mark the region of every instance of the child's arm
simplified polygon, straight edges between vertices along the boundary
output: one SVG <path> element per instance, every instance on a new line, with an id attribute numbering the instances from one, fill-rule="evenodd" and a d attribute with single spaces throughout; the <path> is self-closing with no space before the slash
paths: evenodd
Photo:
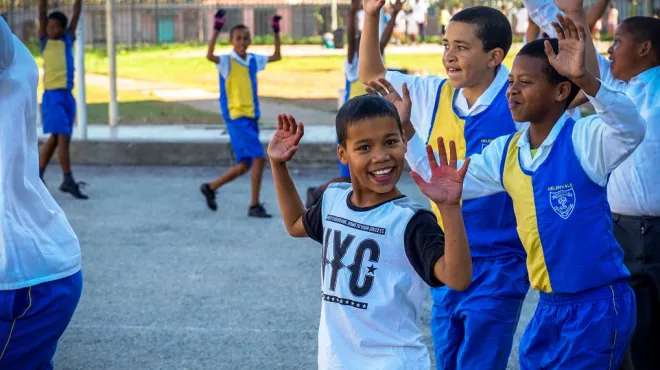
<path id="1" fill-rule="evenodd" d="M 219 30 L 214 29 L 209 41 L 208 45 L 207 54 L 206 58 L 210 61 L 216 64 L 220 63 L 220 59 L 218 56 L 214 55 L 214 50 L 218 35 L 219 35 Z"/>
<path id="2" fill-rule="evenodd" d="M 423 243 L 415 243 L 414 247 L 407 246 L 406 252 L 413 266 L 426 266 L 426 271 L 422 271 L 416 267 L 419 274 L 431 285 L 445 284 L 452 289 L 461 291 L 468 288 L 472 280 L 472 263 L 460 204 L 463 182 L 466 176 L 470 159 L 465 161 L 460 170 L 457 170 L 457 160 L 455 142 L 450 142 L 450 157 L 448 162 L 443 142 L 439 139 L 440 149 L 439 157 L 441 165 L 438 165 L 433 155 L 429 155 L 429 165 L 432 170 L 432 178 L 428 183 L 423 180 L 413 171 L 412 176 L 422 192 L 438 206 L 443 222 L 444 230 L 444 244 L 442 238 L 442 232 L 435 221 L 428 222 L 424 228 L 419 228 L 416 232 L 416 238 L 422 238 Z"/>
<path id="3" fill-rule="evenodd" d="M 361 82 L 366 85 L 370 81 L 384 78 L 386 74 L 386 70 L 381 56 L 380 47 L 379 27 L 380 19 L 380 11 L 384 4 L 385 0 L 364 0 L 363 5 L 365 16 L 362 35 L 359 47 L 359 57 L 358 77 Z"/>
<path id="4" fill-rule="evenodd" d="M 82 8 L 82 1 L 80 0 L 75 0 L 75 2 L 73 8 L 73 14 L 70 21 L 69 26 L 69 31 L 73 34 L 75 34 L 80 17 L 81 12 Z"/>
<path id="5" fill-rule="evenodd" d="M 560 34 L 559 53 L 555 54 L 546 41 L 546 51 L 550 64 L 561 74 L 570 79 L 581 88 L 592 103 L 598 114 L 597 118 L 592 116 L 579 120 L 575 126 L 572 137 L 576 154 L 582 166 L 593 181 L 604 187 L 607 183 L 608 175 L 631 154 L 637 148 L 644 138 L 646 131 L 646 122 L 633 102 L 624 93 L 613 90 L 608 86 L 602 83 L 586 69 L 584 58 L 586 32 L 581 25 L 575 25 L 569 18 L 564 26 L 565 30 Z"/>
<path id="6" fill-rule="evenodd" d="M 285 163 L 289 161 L 298 149 L 298 144 L 304 133 L 304 127 L 302 123 L 296 123 L 294 116 L 278 115 L 278 127 L 268 147 L 268 152 L 277 196 L 284 223 L 287 231 L 291 236 L 298 237 L 304 237 L 308 236 L 303 220 L 306 210 L 298 193 Z"/>
<path id="7" fill-rule="evenodd" d="M 14 36 L 4 18 L 0 16 L 0 74 L 6 69 L 13 63 L 15 54 L 14 43 Z"/>
<path id="8" fill-rule="evenodd" d="M 39 14 L 39 22 L 38 35 L 40 39 L 44 38 L 46 37 L 47 17 L 47 11 L 48 9 L 47 0 L 39 0 L 39 6 L 38 4 Z"/>
<path id="9" fill-rule="evenodd" d="M 351 5 L 348 16 L 347 25 L 347 58 L 348 64 L 352 64 L 358 47 L 357 43 L 356 30 L 357 30 L 356 23 L 356 15 L 359 10 L 360 0 L 352 0 Z"/>
<path id="10" fill-rule="evenodd" d="M 275 50 L 273 54 L 268 58 L 268 62 L 274 62 L 278 61 L 282 59 L 281 54 L 280 26 L 281 15 L 274 15 L 271 21 L 271 26 L 273 30 L 274 34 L 274 42 Z"/>
<path id="11" fill-rule="evenodd" d="M 381 55 L 384 55 L 384 51 L 390 40 L 396 23 L 396 18 L 398 14 L 402 9 L 403 5 L 403 0 L 396 0 L 392 7 L 392 13 L 390 18 L 386 25 L 380 40 L 380 51 Z"/>

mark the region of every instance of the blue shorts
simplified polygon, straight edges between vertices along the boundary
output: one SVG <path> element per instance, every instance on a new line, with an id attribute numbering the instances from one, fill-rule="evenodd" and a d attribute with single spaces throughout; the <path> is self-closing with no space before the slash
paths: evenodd
<path id="1" fill-rule="evenodd" d="M 339 177 L 349 178 L 350 180 L 350 172 L 349 167 L 348 165 L 344 165 L 339 159 L 337 160 L 339 171 Z M 339 145 L 338 141 L 337 140 L 337 145 Z"/>
<path id="2" fill-rule="evenodd" d="M 69 277 L 17 290 L 0 291 L 0 369 L 53 369 L 52 360 L 56 351 L 57 343 L 71 320 L 79 301 L 81 295 L 83 282 L 81 270 Z"/>
<path id="3" fill-rule="evenodd" d="M 70 90 L 64 89 L 56 90 L 45 90 L 42 97 L 41 109 L 43 132 L 46 134 L 71 135 L 76 115 L 76 102 Z"/>
<path id="4" fill-rule="evenodd" d="M 524 256 L 512 256 L 496 259 L 473 259 L 473 280 L 469 288 L 462 292 L 452 290 L 447 287 L 432 288 L 433 303 L 431 323 L 437 369 L 485 369 L 502 370 L 506 369 L 523 302 L 529 289 L 529 282 Z"/>
<path id="5" fill-rule="evenodd" d="M 634 293 L 625 280 L 585 292 L 573 294 L 552 294 L 540 293 L 539 302 L 534 315 L 529 323 L 521 340 L 519 357 L 521 370 L 534 369 L 618 369 L 621 363 L 636 324 L 636 303 Z"/>
<path id="6" fill-rule="evenodd" d="M 247 163 L 250 167 L 254 158 L 260 158 L 265 156 L 264 150 L 259 138 L 259 128 L 257 120 L 248 118 L 240 118 L 233 120 L 227 120 L 226 123 L 229 136 L 230 136 L 231 144 L 234 153 L 235 161 L 238 163 Z"/>

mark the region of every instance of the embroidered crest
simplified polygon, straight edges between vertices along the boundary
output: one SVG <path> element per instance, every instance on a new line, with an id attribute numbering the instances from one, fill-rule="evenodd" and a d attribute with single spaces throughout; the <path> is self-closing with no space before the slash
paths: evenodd
<path id="1" fill-rule="evenodd" d="M 564 219 L 568 219 L 572 213 L 575 207 L 576 201 L 575 193 L 572 187 L 570 188 L 564 189 L 556 191 L 550 191 L 550 203 L 553 209 L 558 215 Z"/>

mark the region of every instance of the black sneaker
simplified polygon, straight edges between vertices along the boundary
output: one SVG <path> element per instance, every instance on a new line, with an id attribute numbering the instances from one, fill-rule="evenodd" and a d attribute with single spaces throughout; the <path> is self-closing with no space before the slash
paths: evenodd
<path id="1" fill-rule="evenodd" d="M 207 205 L 211 210 L 215 211 L 217 210 L 217 206 L 215 192 L 210 188 L 209 184 L 202 184 L 201 188 L 200 189 L 206 200 Z"/>
<path id="2" fill-rule="evenodd" d="M 309 208 L 316 204 L 322 196 L 323 194 L 321 191 L 320 187 L 310 187 L 307 189 L 306 204 L 306 208 Z"/>
<path id="3" fill-rule="evenodd" d="M 263 218 L 270 218 L 273 216 L 269 214 L 268 214 L 262 204 L 258 204 L 254 206 L 250 206 L 248 213 L 249 218 L 250 217 Z"/>
<path id="4" fill-rule="evenodd" d="M 64 180 L 59 189 L 63 192 L 69 193 L 78 199 L 88 199 L 88 196 L 84 194 L 80 191 L 80 185 L 84 186 L 87 183 L 81 182 L 70 181 Z"/>

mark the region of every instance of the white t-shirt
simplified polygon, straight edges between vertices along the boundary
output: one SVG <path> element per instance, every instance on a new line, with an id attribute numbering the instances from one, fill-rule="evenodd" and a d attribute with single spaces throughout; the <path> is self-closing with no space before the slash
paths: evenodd
<path id="1" fill-rule="evenodd" d="M 429 370 L 430 360 L 427 348 L 421 341 L 422 335 L 419 325 L 423 302 L 429 295 L 430 291 L 425 281 L 434 287 L 443 285 L 433 276 L 433 265 L 444 253 L 444 237 L 435 217 L 421 206 L 404 196 L 367 208 L 356 207 L 350 200 L 352 189 L 350 184 L 341 183 L 329 185 L 319 203 L 309 209 L 303 217 L 303 223 L 309 237 L 322 244 L 322 304 L 318 340 L 318 368 L 326 369 Z"/>
<path id="2" fill-rule="evenodd" d="M 414 18 L 417 23 L 424 23 L 425 21 L 425 17 L 428 10 L 428 6 L 424 0 L 419 0 L 413 7 L 413 14 Z"/>
<path id="3" fill-rule="evenodd" d="M 405 12 L 401 11 L 400 11 L 397 15 L 395 19 L 395 25 L 398 32 L 405 34 L 406 32 L 406 16 Z"/>
<path id="4" fill-rule="evenodd" d="M 36 62 L 22 42 L 12 34 L 6 22 L 0 16 L 0 246 L 0 290 L 14 290 L 67 277 L 81 270 L 81 254 L 78 239 L 62 210 L 55 201 L 39 177 L 39 159 L 36 122 L 37 114 L 37 89 L 39 74 Z"/>
<path id="5" fill-rule="evenodd" d="M 358 31 L 361 32 L 363 31 L 364 22 L 366 13 L 365 12 L 362 8 L 361 10 L 360 10 L 356 13 L 357 21 L 356 23 Z"/>
<path id="6" fill-rule="evenodd" d="M 419 27 L 417 22 L 413 13 L 409 13 L 411 14 L 406 15 L 407 27 L 407 34 L 410 35 L 414 35 L 418 34 L 419 31 Z"/>
<path id="7" fill-rule="evenodd" d="M 250 62 L 253 58 L 256 60 L 257 72 L 264 70 L 268 64 L 269 56 L 249 53 L 247 53 L 246 59 L 241 58 L 233 49 L 230 54 L 220 56 L 219 61 L 216 65 L 217 70 L 223 78 L 227 78 L 230 71 L 230 62 L 229 58 L 233 59 L 242 65 L 248 67 Z"/>

